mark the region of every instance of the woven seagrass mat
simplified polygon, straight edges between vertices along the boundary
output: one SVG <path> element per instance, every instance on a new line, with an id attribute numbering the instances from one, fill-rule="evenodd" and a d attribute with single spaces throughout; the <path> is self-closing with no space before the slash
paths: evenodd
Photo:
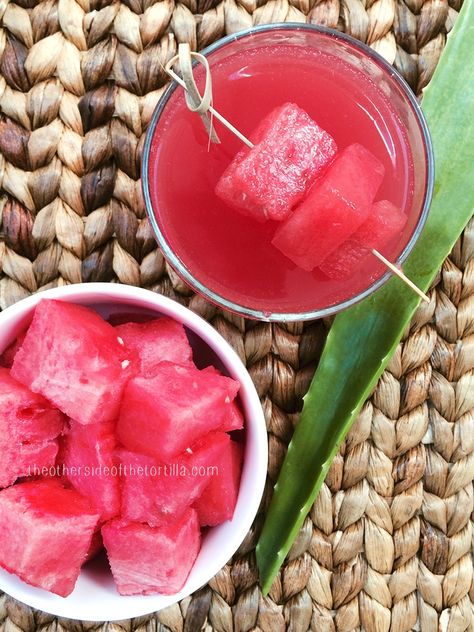
<path id="1" fill-rule="evenodd" d="M 459 0 L 273 0 L 161 0 L 44 0 L 0 0 L 0 187 L 0 308 L 4 308 L 30 293 L 55 285 L 85 281 L 110 281 L 140 285 L 176 298 L 206 317 L 230 341 L 250 369 L 262 399 L 269 430 L 270 457 L 267 501 L 297 419 L 301 400 L 314 371 L 329 323 L 274 325 L 246 321 L 220 311 L 193 295 L 166 265 L 152 238 L 140 194 L 140 156 L 145 130 L 166 80 L 159 66 L 175 54 L 178 41 L 187 41 L 199 49 L 221 36 L 259 23 L 308 20 L 340 29 L 364 41 L 396 65 L 418 94 L 429 82 L 460 7 Z M 336 458 L 321 493 L 268 597 L 261 595 L 253 551 L 259 520 L 236 556 L 208 585 L 182 603 L 153 616 L 106 626 L 112 630 L 235 630 L 345 632 L 463 631 L 474 630 L 472 543 L 474 456 L 474 225 L 472 221 L 440 274 L 429 304 L 421 306 L 381 381 Z M 60 629 L 87 630 L 102 626 L 55 619 L 0 595 L 0 629 L 11 632 Z"/>

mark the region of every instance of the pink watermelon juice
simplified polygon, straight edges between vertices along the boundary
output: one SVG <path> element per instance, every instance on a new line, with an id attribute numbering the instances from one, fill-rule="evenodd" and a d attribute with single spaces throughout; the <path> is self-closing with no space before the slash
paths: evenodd
<path id="1" fill-rule="evenodd" d="M 216 302 L 243 314 L 264 318 L 309 317 L 337 310 L 362 293 L 384 275 L 386 269 L 371 255 L 351 275 L 342 279 L 329 278 L 321 269 L 303 270 L 271 243 L 280 222 L 273 221 L 260 222 L 235 210 L 216 195 L 214 188 L 243 144 L 219 123 L 214 124 L 222 143 L 209 145 L 207 135 L 199 117 L 186 109 L 183 89 L 178 88 L 162 101 L 149 134 L 144 164 L 144 191 L 151 220 L 165 254 L 180 274 L 195 288 Z M 391 78 L 384 64 L 349 42 L 312 28 L 266 27 L 238 40 L 226 43 L 209 54 L 213 83 L 214 107 L 249 138 L 265 116 L 286 102 L 294 102 L 335 139 L 339 151 L 355 143 L 362 145 L 382 163 L 385 173 L 376 200 L 386 200 L 407 215 L 406 224 L 399 234 L 380 250 L 394 262 L 411 241 L 426 210 L 429 185 L 429 142 L 421 114 L 400 81 Z M 323 231 L 313 236 L 324 244 L 326 237 Z M 196 76 L 202 84 L 203 72 L 199 67 Z M 357 181 L 351 181 L 350 186 L 357 189 Z"/>

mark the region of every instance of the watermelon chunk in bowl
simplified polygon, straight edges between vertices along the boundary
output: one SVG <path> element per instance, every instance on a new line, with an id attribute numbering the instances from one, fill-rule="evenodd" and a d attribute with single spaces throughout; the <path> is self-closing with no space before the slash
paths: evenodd
<path id="1" fill-rule="evenodd" d="M 67 480 L 76 490 L 88 499 L 103 521 L 110 519 L 118 515 L 120 510 L 120 486 L 118 473 L 114 473 L 116 462 L 115 455 L 116 443 L 114 422 L 106 422 L 99 424 L 90 424 L 85 426 L 71 419 L 63 440 L 62 453 L 61 458 Z M 87 468 L 94 470 L 94 476 L 91 476 Z"/>
<path id="2" fill-rule="evenodd" d="M 117 435 L 121 443 L 128 449 L 152 456 L 165 461 L 177 456 L 197 441 L 202 434 L 220 428 L 230 415 L 230 405 L 236 397 L 239 387 L 238 382 L 216 373 L 201 371 L 194 367 L 179 365 L 169 362 L 163 362 L 156 367 L 152 377 L 145 378 L 141 376 L 134 377 L 128 383 L 125 388 L 117 426 Z M 213 414 L 209 416 L 209 409 L 213 409 Z"/>
<path id="3" fill-rule="evenodd" d="M 207 531 L 202 538 L 202 545 L 185 584 L 177 594 L 137 595 L 123 597 L 118 592 L 103 554 L 83 566 L 73 592 L 64 599 L 39 588 L 34 588 L 12 574 L 0 569 L 0 589 L 22 602 L 56 616 L 93 621 L 116 620 L 140 616 L 165 608 L 192 593 L 210 580 L 225 564 L 235 552 L 249 531 L 259 506 L 265 482 L 267 465 L 267 437 L 262 408 L 254 386 L 247 371 L 234 351 L 210 325 L 186 308 L 167 298 L 146 290 L 117 284 L 98 284 L 90 283 L 51 289 L 23 300 L 0 313 L 0 354 L 31 324 L 34 310 L 42 299 L 50 299 L 91 307 L 107 320 L 111 315 L 132 314 L 138 319 L 173 318 L 184 326 L 192 347 L 196 366 L 203 367 L 211 364 L 239 383 L 238 406 L 245 420 L 245 429 L 239 432 L 244 442 L 243 468 L 236 508 L 232 520 Z M 92 426 L 84 426 L 85 431 Z"/>
<path id="4" fill-rule="evenodd" d="M 231 402 L 223 421 L 218 429 L 225 432 L 230 432 L 244 429 L 244 419 L 237 400 Z M 219 375 L 221 373 L 212 364 L 201 371 Z"/>
<path id="5" fill-rule="evenodd" d="M 244 419 L 241 411 L 236 401 L 230 403 L 230 408 L 228 414 L 219 429 L 226 432 L 230 432 L 244 429 Z"/>
<path id="6" fill-rule="evenodd" d="M 21 346 L 15 356 L 11 372 L 13 377 L 27 386 L 33 391 L 41 394 L 52 402 L 68 416 L 83 424 L 97 423 L 114 420 L 117 415 L 124 385 L 129 376 L 129 361 L 125 359 L 124 347 L 119 342 L 115 329 L 97 315 L 79 305 L 48 299 L 40 301 L 35 310 L 32 322 Z M 58 330 L 62 331 L 60 337 L 55 334 Z"/>
<path id="7" fill-rule="evenodd" d="M 26 387 L 14 379 L 6 368 L 0 368 L 0 488 L 10 486 L 20 477 L 36 475 L 44 468 L 48 468 L 54 466 L 58 448 L 56 439 L 63 429 L 64 417 L 60 412 L 54 409 L 48 401 L 41 396 L 32 392 Z"/>
<path id="8" fill-rule="evenodd" d="M 165 360 L 185 365 L 193 365 L 192 350 L 183 325 L 170 318 L 160 318 L 141 323 L 131 322 L 120 324 L 115 327 L 117 334 L 124 344 L 125 348 L 135 356 L 139 375 L 143 376 L 152 375 L 160 363 Z"/>
<path id="9" fill-rule="evenodd" d="M 26 576 L 29 582 L 64 597 L 68 596 L 73 590 L 82 565 L 88 553 L 99 518 L 86 499 L 73 490 L 65 489 L 57 479 L 44 479 L 19 484 L 0 491 L 0 536 L 2 543 L 0 550 L 0 565 L 20 577 Z"/>
<path id="10" fill-rule="evenodd" d="M 242 462 L 242 447 L 238 442 L 230 441 L 225 445 L 224 449 L 216 463 L 216 474 L 211 479 L 193 506 L 198 514 L 199 521 L 202 526 L 215 526 L 232 519 L 235 505 L 238 497 Z"/>
<path id="11" fill-rule="evenodd" d="M 161 463 L 150 457 L 120 449 L 118 455 L 122 465 L 122 517 L 127 520 L 147 523 L 151 526 L 159 526 L 167 522 L 172 517 L 177 518 L 199 498 L 211 483 L 215 473 L 214 468 L 218 468 L 231 442 L 229 435 L 223 432 L 211 432 L 179 456 L 166 463 Z M 235 506 L 237 498 L 231 498 L 230 502 Z M 226 516 L 221 522 L 230 518 Z"/>
<path id="12" fill-rule="evenodd" d="M 197 557 L 201 541 L 201 535 L 197 513 L 190 508 L 178 519 L 173 519 L 159 527 L 152 527 L 146 524 L 116 520 L 110 522 L 102 528 L 104 544 L 107 551 L 113 575 L 121 595 L 152 594 L 159 592 L 164 595 L 174 594 L 181 589 Z"/>
<path id="13" fill-rule="evenodd" d="M 10 369 L 12 367 L 15 356 L 22 344 L 27 333 L 23 332 L 18 336 L 0 356 L 0 366 Z"/>

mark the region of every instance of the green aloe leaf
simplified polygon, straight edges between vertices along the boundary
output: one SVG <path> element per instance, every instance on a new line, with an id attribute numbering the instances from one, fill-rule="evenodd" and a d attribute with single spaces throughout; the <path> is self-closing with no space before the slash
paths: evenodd
<path id="1" fill-rule="evenodd" d="M 287 453 L 257 548 L 257 559 L 264 591 L 268 591 L 319 491 L 338 448 L 391 357 L 419 302 L 418 297 L 397 279 L 393 279 L 372 297 L 337 316 L 330 331 L 315 377 L 305 398 L 302 415 Z M 435 155 L 436 173 L 435 192 L 429 217 L 422 235 L 404 267 L 405 272 L 422 290 L 427 290 L 471 216 L 474 206 L 474 70 L 471 62 L 474 58 L 474 0 L 466 0 L 452 32 L 434 76 L 424 94 L 423 107 L 432 135 Z"/>

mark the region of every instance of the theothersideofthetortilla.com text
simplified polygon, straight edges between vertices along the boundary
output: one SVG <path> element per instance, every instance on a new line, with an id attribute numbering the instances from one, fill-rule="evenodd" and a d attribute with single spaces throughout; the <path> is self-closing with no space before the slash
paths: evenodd
<path id="1" fill-rule="evenodd" d="M 26 476 L 59 477 L 63 476 L 70 477 L 131 477 L 144 478 L 148 477 L 153 478 L 208 477 L 216 476 L 220 473 L 218 466 L 195 466 L 189 467 L 182 464 L 171 464 L 143 465 L 120 464 L 108 466 L 104 465 L 93 466 L 87 465 L 82 465 L 74 466 L 65 464 L 47 467 L 40 467 L 36 465 L 29 466 Z"/>

